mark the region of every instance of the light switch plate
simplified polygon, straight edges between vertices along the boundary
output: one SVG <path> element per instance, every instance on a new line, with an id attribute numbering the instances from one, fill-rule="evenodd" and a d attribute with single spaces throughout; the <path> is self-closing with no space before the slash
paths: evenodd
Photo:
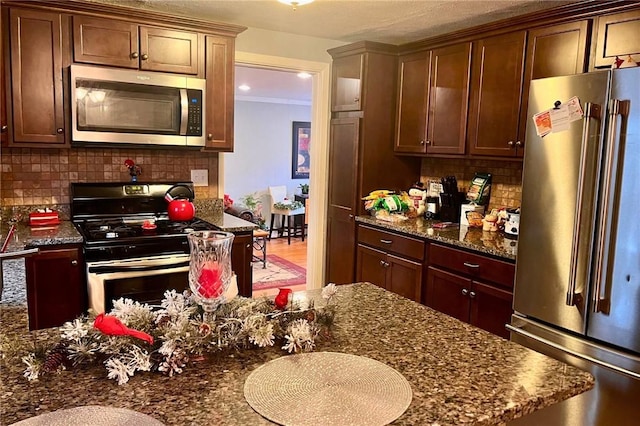
<path id="1" fill-rule="evenodd" d="M 195 187 L 196 186 L 208 186 L 208 170 L 204 169 L 193 169 L 195 170 L 191 170 L 191 179 Z"/>

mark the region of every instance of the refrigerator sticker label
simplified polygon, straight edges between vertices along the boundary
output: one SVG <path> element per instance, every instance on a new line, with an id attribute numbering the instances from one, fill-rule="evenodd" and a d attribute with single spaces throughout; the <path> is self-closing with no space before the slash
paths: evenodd
<path id="1" fill-rule="evenodd" d="M 550 110 L 551 128 L 552 133 L 555 133 L 567 130 L 569 129 L 569 116 L 570 118 L 569 109 L 566 103 L 556 108 Z"/>
<path id="2" fill-rule="evenodd" d="M 536 132 L 538 136 L 543 137 L 547 135 L 547 134 L 551 132 L 551 121 L 550 117 L 549 110 L 535 114 L 533 117 L 534 123 L 536 128 Z"/>
<path id="3" fill-rule="evenodd" d="M 582 119 L 584 114 L 580 104 L 580 101 L 578 97 L 574 96 L 565 104 L 568 106 L 569 112 L 569 122 L 577 121 Z"/>

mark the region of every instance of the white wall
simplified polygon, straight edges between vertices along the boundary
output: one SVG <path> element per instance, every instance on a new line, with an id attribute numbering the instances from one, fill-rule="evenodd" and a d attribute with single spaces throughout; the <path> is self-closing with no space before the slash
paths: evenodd
<path id="1" fill-rule="evenodd" d="M 269 220 L 269 211 L 268 186 L 287 185 L 287 193 L 292 198 L 295 193 L 300 193 L 299 185 L 303 183 L 309 184 L 309 179 L 291 179 L 292 157 L 292 121 L 311 121 L 311 106 L 242 101 L 236 100 L 235 111 L 234 152 L 224 154 L 224 191 L 237 203 L 241 203 L 241 198 L 248 194 L 259 193 L 263 202 L 263 216 Z"/>

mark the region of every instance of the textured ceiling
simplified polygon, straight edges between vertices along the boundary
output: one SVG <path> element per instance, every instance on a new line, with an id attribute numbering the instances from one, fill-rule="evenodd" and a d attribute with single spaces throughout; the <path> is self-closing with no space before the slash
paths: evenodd
<path id="1" fill-rule="evenodd" d="M 94 2 L 116 4 L 241 25 L 256 28 L 351 42 L 366 40 L 397 44 L 401 44 L 466 28 L 570 3 L 577 0 L 460 0 L 456 1 L 428 0 L 317 0 L 296 10 L 275 0 L 89 0 Z"/>

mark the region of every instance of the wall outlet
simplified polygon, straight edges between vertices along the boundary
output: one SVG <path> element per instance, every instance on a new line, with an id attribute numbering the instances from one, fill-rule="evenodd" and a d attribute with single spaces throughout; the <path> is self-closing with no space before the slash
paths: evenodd
<path id="1" fill-rule="evenodd" d="M 208 186 L 208 170 L 204 169 L 198 169 L 194 170 L 191 170 L 191 179 L 193 182 L 194 186 Z"/>

